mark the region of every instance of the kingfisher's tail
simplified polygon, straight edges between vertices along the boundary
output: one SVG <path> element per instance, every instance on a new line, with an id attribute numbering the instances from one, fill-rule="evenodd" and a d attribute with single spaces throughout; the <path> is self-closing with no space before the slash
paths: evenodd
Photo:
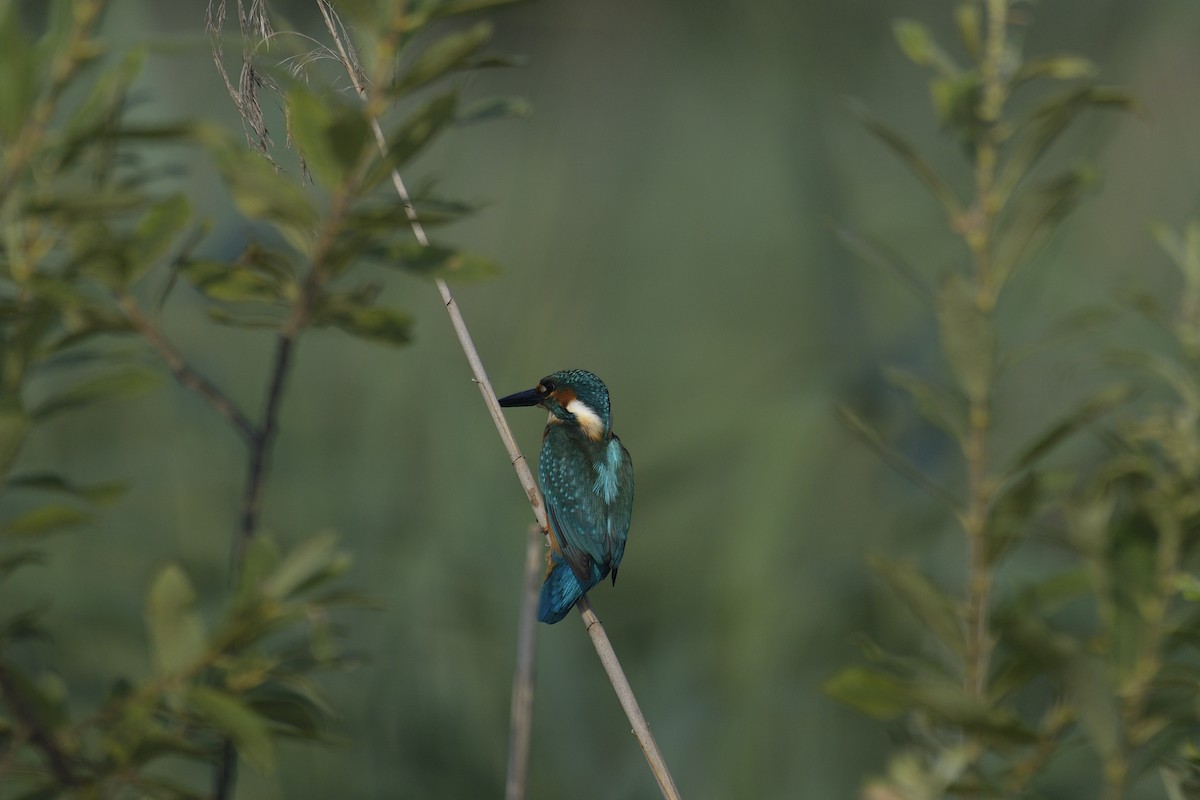
<path id="1" fill-rule="evenodd" d="M 542 584 L 539 601 L 538 618 L 541 622 L 552 624 L 558 622 L 566 616 L 578 600 L 590 587 L 581 584 L 568 564 L 556 558 L 553 569 Z"/>

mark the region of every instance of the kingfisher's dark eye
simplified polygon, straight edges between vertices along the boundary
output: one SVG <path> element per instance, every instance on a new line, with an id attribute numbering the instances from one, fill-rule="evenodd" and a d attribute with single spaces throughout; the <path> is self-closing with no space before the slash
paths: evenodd
<path id="1" fill-rule="evenodd" d="M 544 380 L 539 384 L 538 391 L 543 394 L 548 394 L 554 391 L 556 387 L 554 382 L 549 380 Z"/>

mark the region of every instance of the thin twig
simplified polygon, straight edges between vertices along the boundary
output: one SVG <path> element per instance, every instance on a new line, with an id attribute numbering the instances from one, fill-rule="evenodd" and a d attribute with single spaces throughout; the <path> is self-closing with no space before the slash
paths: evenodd
<path id="1" fill-rule="evenodd" d="M 509 748 L 505 796 L 506 800 L 524 800 L 526 795 L 529 757 L 533 723 L 537 630 L 536 617 L 540 585 L 544 571 L 544 539 L 540 528 L 532 524 L 527 535 L 525 570 L 522 584 L 518 628 L 516 666 L 514 675 L 511 704 Z"/>
<path id="2" fill-rule="evenodd" d="M 541 495 L 527 462 L 520 450 L 504 415 L 469 331 L 447 283 L 439 278 L 435 283 L 481 395 L 509 456 L 510 461 L 525 492 L 540 529 L 548 532 L 549 526 Z M 659 785 L 665 799 L 678 800 L 678 792 L 611 646 L 585 595 L 576 605 L 597 651 Z M 354 65 L 358 63 L 350 54 L 353 48 L 339 35 L 334 13 L 326 0 L 317 0 L 317 5 L 342 58 L 344 67 L 360 96 L 367 100 L 365 85 Z M 407 218 L 418 242 L 423 246 L 429 246 L 429 241 L 398 170 L 393 168 L 391 175 L 393 185 L 404 207 Z M 373 117 L 370 122 L 379 150 L 386 156 L 386 138 L 377 119 Z"/>
<path id="3" fill-rule="evenodd" d="M 22 696 L 16 684 L 16 680 L 4 665 L 0 663 L 0 691 L 13 715 L 27 730 L 29 739 L 44 755 L 50 770 L 61 787 L 74 787 L 81 784 L 72 769 L 70 759 L 64 754 L 55 741 L 52 730 L 47 730 L 34 709 L 30 708 Z"/>
<path id="4" fill-rule="evenodd" d="M 157 352 L 178 382 L 183 386 L 198 393 L 219 413 L 232 424 L 246 441 L 253 442 L 258 436 L 255 426 L 219 388 L 189 365 L 183 356 L 166 337 L 164 333 L 144 314 L 131 295 L 123 291 L 117 295 L 118 304 L 128 321 Z"/>
<path id="5" fill-rule="evenodd" d="M 576 605 L 616 694 L 633 728 L 633 732 L 656 779 L 663 797 L 667 800 L 679 800 L 680 796 L 672 777 L 615 654 L 602 625 L 585 594 Z"/>

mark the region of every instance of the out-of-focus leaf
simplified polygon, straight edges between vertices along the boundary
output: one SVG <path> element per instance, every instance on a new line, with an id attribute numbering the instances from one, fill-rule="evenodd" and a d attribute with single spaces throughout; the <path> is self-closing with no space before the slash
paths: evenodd
<path id="1" fill-rule="evenodd" d="M 822 690 L 826 695 L 867 715 L 882 720 L 894 719 L 906 711 L 910 705 L 906 689 L 900 680 L 888 674 L 860 666 L 853 666 L 844 669 L 823 684 Z"/>
<path id="2" fill-rule="evenodd" d="M 1001 370 L 1010 368 L 1027 358 L 1052 346 L 1090 335 L 1115 321 L 1118 315 L 1113 309 L 1104 307 L 1089 307 L 1077 310 L 1052 325 L 1050 329 L 1038 337 L 1008 350 L 1001 360 Z"/>
<path id="3" fill-rule="evenodd" d="M 1039 475 L 1033 471 L 1028 471 L 1020 479 L 1005 487 L 994 503 L 987 532 L 987 561 L 993 565 L 1011 548 L 1014 543 L 1025 536 L 1042 495 L 1042 489 Z"/>
<path id="4" fill-rule="evenodd" d="M 958 69 L 951 58 L 939 47 L 927 27 L 920 23 L 910 19 L 898 19 L 893 22 L 893 34 L 901 49 L 907 57 L 917 65 L 931 67 L 946 75 L 956 74 Z"/>
<path id="5" fill-rule="evenodd" d="M 126 493 L 128 486 L 125 481 L 112 481 L 86 486 L 71 483 L 59 475 L 51 473 L 32 473 L 12 477 L 5 484 L 6 488 L 34 489 L 35 490 L 57 492 L 76 497 L 99 506 L 110 506 Z"/>
<path id="6" fill-rule="evenodd" d="M 295 85 L 287 93 L 290 132 L 299 146 L 309 169 L 325 187 L 330 188 L 340 185 L 358 164 L 369 139 L 369 127 L 359 107 L 346 104 L 331 96 L 319 98 L 302 85 Z"/>
<path id="7" fill-rule="evenodd" d="M 916 175 L 941 204 L 951 218 L 956 218 L 962 214 L 961 204 L 952 189 L 904 137 L 869 113 L 862 104 L 852 103 L 850 107 L 864 127 L 887 145 Z"/>
<path id="8" fill-rule="evenodd" d="M 142 45 L 129 49 L 117 63 L 107 69 L 94 81 L 87 94 L 67 123 L 65 140 L 61 157 L 65 166 L 73 163 L 77 157 L 87 149 L 105 141 L 118 124 L 129 89 L 144 64 L 147 48 Z"/>
<path id="9" fill-rule="evenodd" d="M 499 267 L 488 258 L 475 254 L 436 245 L 424 247 L 413 240 L 397 244 L 388 250 L 389 259 L 386 265 L 405 270 L 426 278 L 462 282 L 474 281 L 492 277 L 499 273 Z"/>
<path id="10" fill-rule="evenodd" d="M 274 277 L 250 270 L 237 264 L 206 260 L 192 260 L 179 267 L 179 273 L 202 293 L 213 300 L 232 302 L 275 302 L 285 299 L 285 290 Z"/>
<path id="11" fill-rule="evenodd" d="M 967 284 L 959 274 L 950 272 L 942 282 L 937 299 L 937 312 L 941 347 L 946 360 L 965 395 L 975 404 L 986 400 L 995 370 L 995 331 L 993 323 L 981 309 Z"/>
<path id="12" fill-rule="evenodd" d="M 159 373 L 141 369 L 129 369 L 103 375 L 83 382 L 45 401 L 32 412 L 32 418 L 39 422 L 66 411 L 73 410 L 100 401 L 118 399 L 126 399 L 156 388 L 161 385 L 162 377 Z"/>
<path id="13" fill-rule="evenodd" d="M 9 686 L 17 695 L 21 706 L 34 716 L 43 729 L 53 731 L 68 721 L 63 702 L 65 698 L 55 695 L 61 695 L 61 680 L 57 686 L 47 681 L 48 675 L 39 680 L 35 680 L 7 661 L 3 667 Z"/>
<path id="14" fill-rule="evenodd" d="M 1109 361 L 1117 366 L 1141 370 L 1157 377 L 1172 388 L 1186 407 L 1194 411 L 1200 411 L 1200 384 L 1190 372 L 1179 364 L 1156 353 L 1133 350 L 1119 350 L 1109 355 Z"/>
<path id="15" fill-rule="evenodd" d="M 307 255 L 311 247 L 313 233 L 318 221 L 318 215 L 296 182 L 281 174 L 264 157 L 224 137 L 215 137 L 207 132 L 203 138 L 208 141 L 218 167 L 233 196 L 236 205 L 241 213 L 252 219 L 259 219 L 272 223 L 294 248 Z"/>
<path id="16" fill-rule="evenodd" d="M 1067 692 L 1077 710 L 1081 726 L 1085 734 L 1102 758 L 1106 757 L 1113 753 L 1118 745 L 1120 724 L 1117 703 L 1106 677 L 1103 665 L 1089 657 L 1081 656 L 1069 668 L 1067 674 Z"/>
<path id="17" fill-rule="evenodd" d="M 467 107 L 457 114 L 455 121 L 457 125 L 465 125 L 502 119 L 525 119 L 532 116 L 533 110 L 531 104 L 522 98 L 506 97 L 508 98 L 494 98 L 478 102 Z"/>
<path id="18" fill-rule="evenodd" d="M 443 0 L 433 7 L 432 11 L 433 17 L 441 17 L 465 14 L 502 7 L 525 1 L 523 0 Z"/>
<path id="19" fill-rule="evenodd" d="M 1094 171 L 1089 168 L 1077 168 L 1064 173 L 1035 190 L 1027 193 L 1014 204 L 1011 213 L 1007 218 L 994 261 L 995 281 L 1001 285 L 1024 263 L 1028 262 L 1046 243 L 1062 221 L 1076 206 L 1084 194 L 1095 186 L 1097 181 Z"/>
<path id="20" fill-rule="evenodd" d="M 407 94 L 436 80 L 452 70 L 462 65 L 490 39 L 492 32 L 492 25 L 484 20 L 469 28 L 442 37 L 425 49 L 403 72 L 394 89 L 395 94 L 400 95 Z"/>
<path id="21" fill-rule="evenodd" d="M 44 563 L 46 554 L 36 550 L 22 550 L 14 552 L 7 553 L 0 557 L 0 579 L 22 567 Z"/>
<path id="22" fill-rule="evenodd" d="M 145 604 L 145 616 L 152 647 L 156 672 L 161 676 L 179 675 L 195 668 L 206 653 L 207 641 L 203 622 L 195 607 L 196 596 L 190 580 L 178 565 L 170 565 L 159 572 L 150 587 Z"/>
<path id="23" fill-rule="evenodd" d="M 244 698 L 247 705 L 262 717 L 280 727 L 280 732 L 302 739 L 317 740 L 323 736 L 323 718 L 329 714 L 322 706 L 315 703 L 307 693 L 297 691 L 293 686 L 276 681 L 255 689 Z"/>
<path id="24" fill-rule="evenodd" d="M 269 315 L 251 315 L 240 312 L 232 312 L 223 308 L 214 306 L 207 309 L 208 316 L 215 322 L 223 325 L 246 330 L 279 330 L 287 323 L 283 318 Z"/>
<path id="25" fill-rule="evenodd" d="M 188 705 L 197 716 L 217 731 L 232 740 L 237 747 L 239 754 L 258 769 L 268 773 L 274 768 L 275 758 L 274 746 L 265 720 L 239 699 L 215 688 L 203 685 L 191 685 L 188 691 Z"/>
<path id="26" fill-rule="evenodd" d="M 979 7 L 977 3 L 969 0 L 958 5 L 955 10 L 955 20 L 965 49 L 972 60 L 978 63 L 981 59 L 983 51 L 982 40 L 982 28 Z"/>
<path id="27" fill-rule="evenodd" d="M 1123 384 L 1105 388 L 1083 402 L 1036 438 L 1018 454 L 1008 473 L 1016 474 L 1034 465 L 1052 450 L 1075 433 L 1127 402 L 1133 394 L 1132 387 Z"/>
<path id="28" fill-rule="evenodd" d="M 234 604 L 236 608 L 248 608 L 259 600 L 262 582 L 277 569 L 280 557 L 277 545 L 272 537 L 265 535 L 260 535 L 252 538 L 245 550 L 241 569 L 238 576 L 236 599 Z"/>
<path id="29" fill-rule="evenodd" d="M 837 410 L 838 417 L 845 425 L 884 460 L 894 470 L 956 513 L 960 510 L 960 503 L 947 491 L 923 473 L 905 457 L 889 445 L 877 429 L 848 408 L 840 406 Z"/>
<path id="30" fill-rule="evenodd" d="M 363 183 L 364 189 L 370 189 L 389 177 L 393 169 L 398 169 L 408 162 L 445 127 L 453 121 L 457 108 L 458 99 L 457 92 L 451 92 L 435 97 L 420 108 L 399 127 L 388 139 L 387 153 L 372 166 Z"/>
<path id="31" fill-rule="evenodd" d="M 908 392 L 920 414 L 927 420 L 951 435 L 960 446 L 964 447 L 967 440 L 967 411 L 959 396 L 952 395 L 940 387 L 935 386 L 906 371 L 893 368 L 885 369 L 885 378 L 892 384 Z"/>
<path id="32" fill-rule="evenodd" d="M 869 559 L 870 566 L 887 584 L 895 594 L 932 633 L 952 652 L 961 656 L 965 649 L 965 639 L 962 622 L 955 606 L 955 602 L 937 588 L 911 564 L 901 561 L 887 559 L 875 556 Z"/>
<path id="33" fill-rule="evenodd" d="M 308 539 L 289 552 L 275 570 L 261 583 L 262 591 L 267 597 L 279 600 L 287 599 L 330 571 L 344 568 L 344 555 L 336 551 L 337 537 L 332 534 L 322 534 Z"/>
<path id="34" fill-rule="evenodd" d="M 888 272 L 920 299 L 932 307 L 934 295 L 927 282 L 910 264 L 879 241 L 858 232 L 848 229 L 833 221 L 828 221 L 829 227 L 848 250 L 856 255 L 865 262 Z"/>
<path id="35" fill-rule="evenodd" d="M 92 514 L 70 506 L 52 505 L 43 506 L 23 514 L 6 522 L 0 530 L 0 537 L 36 537 L 56 532 L 64 528 L 89 522 L 94 518 Z"/>
<path id="36" fill-rule="evenodd" d="M 1027 175 L 1041 157 L 1080 113 L 1090 107 L 1111 108 L 1128 110 L 1137 107 L 1132 95 L 1120 89 L 1090 85 L 1070 91 L 1043 104 L 1021 128 L 1023 134 L 1018 140 L 1001 174 L 997 187 L 1000 208 L 1004 205 L 1018 185 Z"/>
<path id="37" fill-rule="evenodd" d="M 943 128 L 960 133 L 969 141 L 974 141 L 981 126 L 978 116 L 978 110 L 982 88 L 981 76 L 976 70 L 933 79 L 930 84 L 931 97 L 934 109 Z"/>
<path id="38" fill-rule="evenodd" d="M 37 81 L 42 75 L 31 51 L 29 36 L 23 25 L 18 4 L 9 2 L 0 7 L 0 141 L 10 141 L 30 117 L 29 113 L 37 94 Z"/>
<path id="39" fill-rule="evenodd" d="M 0 621 L 0 645 L 18 642 L 50 638 L 42 624 L 42 620 L 48 608 L 42 607 L 27 608 Z"/>
<path id="40" fill-rule="evenodd" d="M 379 306 L 373 306 L 364 308 L 346 308 L 331 312 L 320 312 L 319 322 L 330 324 L 354 336 L 383 344 L 400 345 L 409 343 L 411 339 L 412 320 L 410 316 L 396 310 Z"/>
<path id="41" fill-rule="evenodd" d="M 133 232 L 129 252 L 130 272 L 124 276 L 126 283 L 135 281 L 164 256 L 172 244 L 190 221 L 192 210 L 189 200 L 182 194 L 175 194 L 153 205 L 141 219 Z"/>
<path id="42" fill-rule="evenodd" d="M 1094 77 L 1098 71 L 1096 65 L 1087 58 L 1071 54 L 1061 54 L 1057 55 L 1035 58 L 1026 61 L 1018 70 L 1011 82 L 1014 88 L 1034 79 L 1046 77 L 1062 80 L 1067 80 Z"/>
<path id="43" fill-rule="evenodd" d="M 7 475 L 22 446 L 30 421 L 24 411 L 15 400 L 0 401 L 0 479 Z"/>

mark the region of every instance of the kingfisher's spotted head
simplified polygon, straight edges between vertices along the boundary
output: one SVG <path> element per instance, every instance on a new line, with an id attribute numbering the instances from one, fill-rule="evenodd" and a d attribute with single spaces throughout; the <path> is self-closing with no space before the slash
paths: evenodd
<path id="1" fill-rule="evenodd" d="M 593 440 L 602 440 L 610 438 L 612 421 L 608 390 L 601 380 L 592 373 L 582 370 L 565 370 L 550 374 L 539 381 L 535 388 L 499 399 L 500 405 L 506 407 L 529 406 L 542 406 L 550 412 L 552 423 L 560 423 L 577 426 Z"/>

